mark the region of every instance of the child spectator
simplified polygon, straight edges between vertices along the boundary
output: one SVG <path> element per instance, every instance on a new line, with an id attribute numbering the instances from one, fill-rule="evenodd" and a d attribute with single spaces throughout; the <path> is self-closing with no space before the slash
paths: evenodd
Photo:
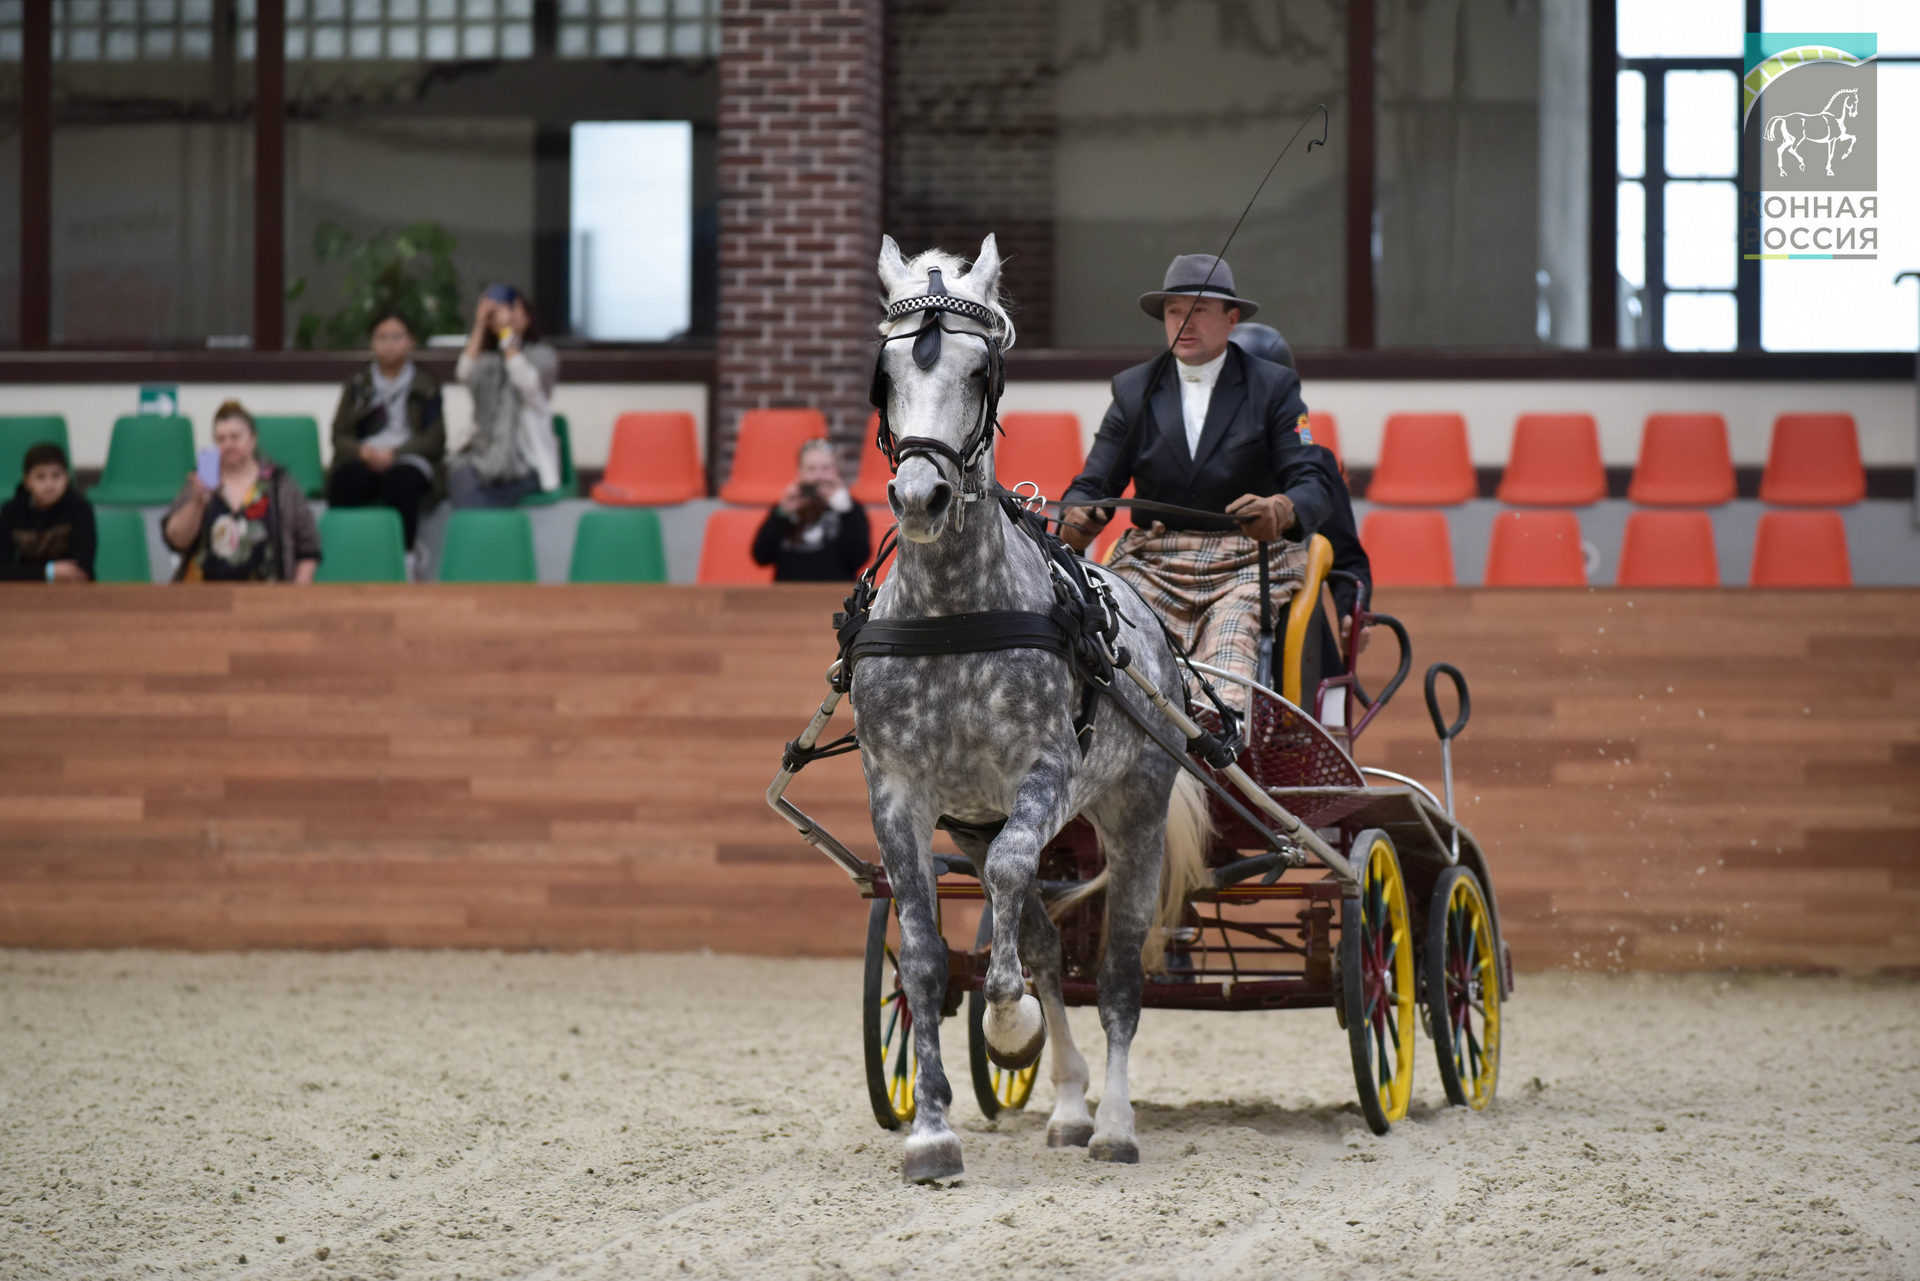
<path id="1" fill-rule="evenodd" d="M 183 558 L 173 581 L 275 581 L 312 582 L 321 556 L 317 525 L 296 477 L 257 452 L 257 436 L 252 416 L 236 401 L 227 401 L 216 411 L 212 434 L 219 454 L 219 484 L 210 488 L 193 472 L 161 520 L 163 540 Z"/>
<path id="2" fill-rule="evenodd" d="M 753 559 L 760 565 L 773 565 L 777 582 L 852 581 L 860 572 L 871 555 L 871 537 L 865 510 L 852 500 L 843 481 L 832 446 L 824 438 L 807 442 L 800 450 L 797 475 L 758 529 L 752 548 Z"/>
<path id="3" fill-rule="evenodd" d="M 559 451 L 553 430 L 551 399 L 557 379 L 558 359 L 553 347 L 541 339 L 526 298 L 511 286 L 495 285 L 488 288 L 477 305 L 473 329 L 456 366 L 456 380 L 470 388 L 473 404 L 473 434 L 452 459 L 448 475 L 449 496 L 456 507 L 511 507 L 532 494 L 559 486 Z"/>
<path id="4" fill-rule="evenodd" d="M 22 459 L 23 477 L 12 498 L 0 507 L 0 538 L 4 538 L 4 564 L 0 564 L 0 581 L 86 582 L 93 579 L 97 541 L 94 508 L 72 488 L 66 455 L 60 445 L 42 442 L 29 447 Z"/>
<path id="5" fill-rule="evenodd" d="M 440 389 L 434 375 L 417 367 L 411 359 L 416 338 L 407 319 L 391 309 L 378 316 L 370 331 L 373 360 L 344 384 L 332 426 L 333 458 L 327 485 L 327 503 L 338 507 L 389 506 L 401 517 L 406 550 L 413 551 L 422 507 L 429 507 L 441 486 L 446 441 Z"/>

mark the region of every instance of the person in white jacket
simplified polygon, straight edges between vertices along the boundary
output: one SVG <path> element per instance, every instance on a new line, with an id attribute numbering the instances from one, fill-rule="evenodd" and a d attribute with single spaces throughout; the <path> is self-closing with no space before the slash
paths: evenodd
<path id="1" fill-rule="evenodd" d="M 473 403 L 473 433 L 451 457 L 448 470 L 448 496 L 456 507 L 512 507 L 527 496 L 559 485 L 559 452 L 552 425 L 552 396 L 557 379 L 558 361 L 554 348 L 539 337 L 527 299 L 510 285 L 492 285 L 477 304 L 472 332 L 456 366 L 456 381 L 469 387 Z"/>

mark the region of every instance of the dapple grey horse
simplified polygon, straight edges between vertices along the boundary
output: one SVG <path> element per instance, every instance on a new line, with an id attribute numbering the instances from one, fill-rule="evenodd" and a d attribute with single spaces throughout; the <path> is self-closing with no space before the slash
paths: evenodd
<path id="1" fill-rule="evenodd" d="M 1152 724 L 1159 716 L 1130 680 L 1114 679 L 1111 696 L 1098 699 L 1090 744 L 1084 755 L 1072 724 L 1081 691 L 1066 659 L 1041 649 L 1005 649 L 992 652 L 862 658 L 851 691 L 876 837 L 894 897 L 901 937 L 899 963 L 918 1063 L 903 1173 L 912 1182 L 953 1178 L 964 1169 L 960 1144 L 946 1117 L 952 1094 L 939 1051 L 940 1016 L 948 975 L 946 946 L 938 930 L 931 842 L 938 818 L 1004 826 L 991 838 L 955 835 L 980 874 L 992 911 L 992 959 L 985 983 L 987 1039 L 999 1062 L 1030 1064 L 1050 1037 L 1056 1101 L 1047 1128 L 1048 1146 L 1086 1145 L 1095 1160 L 1138 1160 L 1126 1066 L 1141 1007 L 1143 946 L 1156 957 L 1164 941 L 1153 927 L 1177 920 L 1187 894 L 1205 878 L 1206 808 L 1203 788 L 1110 701 L 1124 697 Z M 898 559 L 872 607 L 874 620 L 926 618 L 988 610 L 1048 611 L 1055 597 L 1044 555 L 995 502 L 991 447 L 967 471 L 937 449 L 903 457 L 887 493 L 899 530 Z M 877 377 L 895 438 L 932 438 L 960 455 L 990 413 L 998 351 L 1013 345 L 1014 329 L 998 293 L 1001 258 L 990 234 L 972 264 L 935 250 L 905 261 L 892 237 L 884 238 L 877 268 L 889 302 L 943 292 L 978 304 L 979 321 L 947 311 L 906 312 L 881 325 L 883 340 L 937 322 L 945 333 L 930 364 L 905 341 L 882 344 Z M 1077 814 L 1098 833 L 1106 864 L 1106 942 L 1098 970 L 1100 1019 L 1107 1038 L 1107 1070 L 1096 1117 L 1087 1112 L 1088 1069 L 1065 1020 L 1059 935 L 1035 885 L 1041 849 Z M 1179 701 L 1183 687 L 1177 661 L 1158 622 L 1135 594 L 1120 588 L 1121 643 L 1156 689 Z M 1022 965 L 1029 970 L 1039 999 L 1026 993 Z"/>

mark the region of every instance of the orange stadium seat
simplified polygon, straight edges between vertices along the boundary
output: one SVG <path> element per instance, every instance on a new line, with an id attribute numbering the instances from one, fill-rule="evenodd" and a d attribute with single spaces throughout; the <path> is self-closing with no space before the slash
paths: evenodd
<path id="1" fill-rule="evenodd" d="M 1583 586 L 1587 583 L 1579 522 L 1571 512 L 1559 511 L 1504 512 L 1495 518 L 1484 583 L 1494 587 L 1548 587 Z"/>
<path id="2" fill-rule="evenodd" d="M 1765 502 L 1786 505 L 1831 507 L 1851 505 L 1865 498 L 1865 480 L 1854 417 L 1847 413 L 1793 413 L 1777 416 L 1772 427 L 1768 460 L 1761 480 L 1760 497 Z"/>
<path id="3" fill-rule="evenodd" d="M 1516 422 L 1512 444 L 1497 495 L 1502 503 L 1564 507 L 1593 504 L 1606 497 L 1606 482 L 1595 419 L 1586 413 L 1530 413 L 1520 415 Z"/>
<path id="4" fill-rule="evenodd" d="M 1022 481 L 1033 481 L 1048 500 L 1059 500 L 1081 468 L 1084 455 L 1078 417 L 1071 413 L 1010 412 L 999 415 L 1005 434 L 995 438 L 995 472 L 1000 484 L 1009 488 Z"/>
<path id="5" fill-rule="evenodd" d="M 592 489 L 592 500 L 605 505 L 652 506 L 679 504 L 705 495 L 706 482 L 699 455 L 697 428 L 692 414 L 681 412 L 627 412 L 616 419 L 604 476 Z"/>
<path id="6" fill-rule="evenodd" d="M 1646 418 L 1639 454 L 1627 496 L 1634 502 L 1648 505 L 1709 506 L 1729 502 L 1736 493 L 1725 419 L 1719 413 L 1655 413 Z"/>
<path id="7" fill-rule="evenodd" d="M 876 411 L 869 418 L 863 440 L 858 474 L 849 491 L 854 500 L 868 506 L 878 505 L 885 509 L 887 504 L 886 488 L 894 475 L 885 457 L 880 451 L 876 442 L 879 418 Z"/>
<path id="8" fill-rule="evenodd" d="M 724 502 L 753 506 L 776 502 L 795 476 L 799 449 L 809 440 L 827 437 L 826 417 L 815 409 L 756 409 L 743 413 L 729 477 L 718 494 Z"/>
<path id="9" fill-rule="evenodd" d="M 1760 517 L 1749 580 L 1752 587 L 1791 588 L 1847 587 L 1852 583 L 1845 527 L 1842 518 L 1835 512 L 1769 512 Z"/>
<path id="10" fill-rule="evenodd" d="M 1719 584 L 1718 562 L 1711 518 L 1703 511 L 1638 511 L 1628 516 L 1615 583 L 1624 587 L 1713 587 Z"/>
<path id="11" fill-rule="evenodd" d="M 755 564 L 750 553 L 753 539 L 767 513 L 760 509 L 731 508 L 718 510 L 710 515 L 705 527 L 696 579 L 699 584 L 746 585 L 770 584 L 773 580 L 773 567 Z"/>
<path id="12" fill-rule="evenodd" d="M 1326 446 L 1344 466 L 1344 457 L 1342 453 L 1336 419 L 1330 412 L 1309 410 L 1309 434 L 1312 438 L 1311 443 Z"/>
<path id="13" fill-rule="evenodd" d="M 1469 452 L 1465 419 L 1458 413 L 1397 413 L 1387 418 L 1379 458 L 1366 494 L 1368 501 L 1392 505 L 1443 506 L 1466 502 L 1475 496 L 1477 486 Z"/>
<path id="14" fill-rule="evenodd" d="M 1454 586 L 1455 579 L 1448 521 L 1444 513 L 1433 511 L 1403 511 L 1373 510 L 1366 516 L 1360 540 L 1368 555 L 1375 587 Z"/>

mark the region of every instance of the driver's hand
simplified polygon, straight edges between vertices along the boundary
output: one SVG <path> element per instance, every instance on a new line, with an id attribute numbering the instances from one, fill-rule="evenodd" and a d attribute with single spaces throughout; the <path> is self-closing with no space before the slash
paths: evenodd
<path id="1" fill-rule="evenodd" d="M 1227 505 L 1226 512 L 1240 522 L 1242 533 L 1262 543 L 1277 540 L 1296 523 L 1296 514 L 1291 500 L 1284 495 L 1260 496 L 1249 493 L 1242 495 Z"/>
<path id="2" fill-rule="evenodd" d="M 1060 537 L 1077 552 L 1084 552 L 1112 518 L 1112 509 L 1098 509 L 1090 507 L 1069 507 L 1062 510 L 1060 529 Z"/>

